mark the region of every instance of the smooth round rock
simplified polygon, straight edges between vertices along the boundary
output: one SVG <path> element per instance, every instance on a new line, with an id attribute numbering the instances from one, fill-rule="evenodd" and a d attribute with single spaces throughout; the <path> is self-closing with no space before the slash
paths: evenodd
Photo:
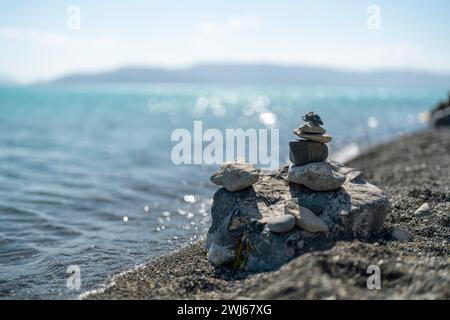
<path id="1" fill-rule="evenodd" d="M 285 203 L 285 214 L 291 215 L 295 218 L 295 222 L 298 227 L 304 230 L 314 233 L 320 232 L 325 233 L 329 233 L 329 228 L 327 224 L 310 210 L 307 208 L 299 206 L 297 202 L 290 200 Z"/>
<path id="2" fill-rule="evenodd" d="M 289 142 L 290 152 L 290 161 L 295 165 L 299 166 L 307 164 L 313 162 L 321 162 L 326 160 L 328 156 L 328 148 L 325 144 L 317 142 L 305 140 L 297 140 Z"/>
<path id="3" fill-rule="evenodd" d="M 290 215 L 283 215 L 281 216 L 277 216 L 270 218 L 267 224 L 268 229 L 272 232 L 279 233 L 283 233 L 291 231 L 295 226 L 295 220 L 294 216 Z"/>

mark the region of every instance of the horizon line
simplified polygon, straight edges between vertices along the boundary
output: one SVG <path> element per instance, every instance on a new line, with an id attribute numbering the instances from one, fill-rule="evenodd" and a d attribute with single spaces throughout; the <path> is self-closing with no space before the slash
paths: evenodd
<path id="1" fill-rule="evenodd" d="M 172 66 L 164 64 L 145 64 L 136 63 L 124 64 L 96 70 L 86 70 L 80 69 L 61 73 L 53 76 L 27 80 L 17 80 L 14 76 L 7 72 L 0 72 L 0 76 L 4 77 L 8 83 L 23 85 L 29 85 L 47 83 L 51 83 L 67 77 L 80 75 L 85 76 L 93 76 L 129 69 L 158 70 L 171 72 L 172 71 L 185 71 L 199 67 L 224 67 L 228 66 L 239 67 L 268 67 L 291 68 L 303 68 L 305 69 L 327 71 L 341 73 L 352 73 L 356 75 L 367 75 L 383 73 L 393 73 L 420 74 L 432 76 L 445 77 L 450 76 L 450 70 L 445 70 L 441 71 L 419 68 L 397 67 L 352 68 L 344 67 L 314 64 L 260 61 L 256 62 L 234 61 L 206 62 L 197 62 L 184 65 L 177 65 Z"/>

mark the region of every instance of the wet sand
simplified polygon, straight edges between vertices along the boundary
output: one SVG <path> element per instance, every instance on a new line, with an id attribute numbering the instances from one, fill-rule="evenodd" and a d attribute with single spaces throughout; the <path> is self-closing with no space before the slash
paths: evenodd
<path id="1" fill-rule="evenodd" d="M 450 129 L 424 131 L 411 136 L 402 137 L 392 142 L 375 147 L 346 164 L 362 170 L 367 181 L 380 187 L 389 197 L 391 206 L 384 228 L 378 238 L 369 243 L 357 241 L 349 242 L 339 242 L 330 250 L 312 252 L 296 258 L 275 271 L 260 273 L 246 273 L 214 268 L 208 263 L 202 241 L 152 261 L 143 266 L 118 276 L 104 289 L 82 295 L 82 299 L 450 299 Z M 381 290 L 371 290 L 367 289 L 367 269 L 369 265 L 379 265 L 381 272 Z M 409 243 L 392 240 L 391 231 L 395 226 L 408 230 L 413 236 Z M 426 201 L 431 206 L 431 215 L 424 217 L 416 217 L 413 212 Z"/>

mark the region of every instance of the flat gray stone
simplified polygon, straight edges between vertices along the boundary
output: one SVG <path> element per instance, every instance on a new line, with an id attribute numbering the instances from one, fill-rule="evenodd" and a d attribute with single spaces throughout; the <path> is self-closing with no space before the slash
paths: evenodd
<path id="1" fill-rule="evenodd" d="M 302 132 L 307 133 L 317 133 L 321 134 L 326 133 L 326 130 L 322 127 L 319 125 L 315 124 L 311 122 L 305 122 L 305 123 L 301 125 L 298 129 Z"/>
<path id="2" fill-rule="evenodd" d="M 338 190 L 345 181 L 346 179 L 344 175 L 339 172 L 339 168 L 337 166 L 333 166 L 328 162 L 315 162 L 300 166 L 293 165 L 289 167 L 288 176 L 288 180 L 293 183 L 303 185 L 312 190 L 317 191 L 329 191 Z"/>
<path id="3" fill-rule="evenodd" d="M 331 141 L 332 141 L 332 136 L 327 133 L 320 134 L 316 133 L 308 133 L 298 130 L 300 129 L 295 129 L 293 133 L 300 137 L 311 141 L 314 141 L 322 143 L 327 143 Z"/>
<path id="4" fill-rule="evenodd" d="M 300 228 L 307 231 L 314 233 L 319 232 L 328 233 L 329 229 L 326 223 L 322 220 L 310 210 L 308 208 L 302 207 L 294 200 L 290 200 L 285 203 L 285 211 L 286 215 L 292 215 L 295 219 L 295 224 Z"/>
<path id="5" fill-rule="evenodd" d="M 247 163 L 241 162 L 225 163 L 220 167 L 218 171 L 213 174 L 210 179 L 214 184 L 223 186 L 227 190 L 232 192 L 239 191 L 243 190 L 251 186 L 259 180 L 259 171 L 255 169 L 253 165 Z"/>
<path id="6" fill-rule="evenodd" d="M 291 215 L 281 215 L 283 216 L 278 216 L 270 218 L 267 224 L 268 229 L 273 232 L 278 233 L 282 233 L 291 231 L 295 226 L 296 224 L 295 218 Z"/>

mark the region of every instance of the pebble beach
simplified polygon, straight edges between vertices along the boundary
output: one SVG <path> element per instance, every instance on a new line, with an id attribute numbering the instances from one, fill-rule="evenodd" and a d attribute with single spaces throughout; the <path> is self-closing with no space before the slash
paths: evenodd
<path id="1" fill-rule="evenodd" d="M 339 241 L 331 249 L 310 252 L 297 257 L 275 271 L 254 273 L 212 267 L 207 259 L 203 240 L 148 262 L 127 272 L 119 274 L 103 288 L 82 294 L 81 299 L 450 299 L 450 189 L 450 129 L 429 129 L 410 135 L 403 136 L 391 142 L 373 147 L 345 165 L 363 171 L 365 179 L 381 188 L 389 198 L 390 206 L 383 229 L 375 239 L 365 242 L 357 241 Z M 367 268 L 371 265 L 379 265 L 381 272 L 381 290 L 371 290 L 367 289 Z"/>

